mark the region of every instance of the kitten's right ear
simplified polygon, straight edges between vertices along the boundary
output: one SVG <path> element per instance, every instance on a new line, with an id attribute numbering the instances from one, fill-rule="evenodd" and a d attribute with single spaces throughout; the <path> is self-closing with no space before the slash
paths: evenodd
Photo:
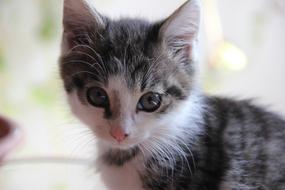
<path id="1" fill-rule="evenodd" d="M 64 0 L 63 21 L 64 33 L 63 31 L 62 51 L 63 53 L 67 51 L 72 48 L 79 43 L 78 37 L 79 38 L 81 37 L 80 36 L 88 34 L 87 32 L 92 29 L 97 30 L 104 28 L 105 24 L 104 23 L 104 19 L 95 9 L 90 0 Z"/>
<path id="2" fill-rule="evenodd" d="M 201 8 L 200 7 L 200 0 L 188 0 L 169 17 L 164 21 L 160 30 L 160 36 L 167 48 L 171 50 L 176 53 L 181 52 L 187 56 L 193 57 L 194 51 L 193 53 L 195 43 L 197 39 L 198 33 L 199 32 Z"/>

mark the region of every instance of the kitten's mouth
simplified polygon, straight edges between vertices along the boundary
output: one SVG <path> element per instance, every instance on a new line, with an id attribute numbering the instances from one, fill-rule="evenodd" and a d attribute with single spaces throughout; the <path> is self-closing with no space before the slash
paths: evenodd
<path id="1" fill-rule="evenodd" d="M 108 140 L 104 139 L 104 141 L 108 143 L 110 146 L 110 148 L 118 149 L 123 150 L 128 150 L 138 147 L 143 141 L 144 140 L 138 139 L 126 139 L 125 141 L 119 142 L 112 139 L 110 141 L 110 139 Z"/>
<path id="2" fill-rule="evenodd" d="M 111 145 L 112 147 L 116 149 L 127 150 L 131 149 L 137 146 L 138 146 L 139 143 L 135 143 L 121 142 L 113 142 L 112 140 Z"/>

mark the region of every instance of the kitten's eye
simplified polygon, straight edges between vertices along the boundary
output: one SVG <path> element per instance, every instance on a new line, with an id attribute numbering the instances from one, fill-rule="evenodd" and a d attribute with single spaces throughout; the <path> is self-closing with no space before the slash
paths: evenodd
<path id="1" fill-rule="evenodd" d="M 153 112 L 159 108 L 161 104 L 161 95 L 157 93 L 150 92 L 145 94 L 144 94 L 140 99 L 138 103 L 137 108 L 142 111 L 149 112 Z"/>
<path id="2" fill-rule="evenodd" d="M 98 87 L 93 87 L 88 89 L 86 94 L 87 98 L 87 101 L 92 105 L 96 107 L 102 107 L 102 108 L 107 106 L 109 102 L 107 93 L 102 88 Z"/>

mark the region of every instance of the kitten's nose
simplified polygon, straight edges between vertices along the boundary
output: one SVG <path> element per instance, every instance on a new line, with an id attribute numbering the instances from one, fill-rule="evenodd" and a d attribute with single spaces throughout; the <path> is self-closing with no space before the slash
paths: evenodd
<path id="1" fill-rule="evenodd" d="M 118 127 L 118 128 L 113 129 L 110 131 L 110 135 L 116 140 L 120 143 L 121 142 L 125 140 L 129 135 L 129 134 L 125 132 L 125 131 Z"/>

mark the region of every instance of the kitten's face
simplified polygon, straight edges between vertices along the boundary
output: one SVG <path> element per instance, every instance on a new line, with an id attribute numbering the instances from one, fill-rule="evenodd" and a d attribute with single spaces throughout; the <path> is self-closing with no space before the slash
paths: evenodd
<path id="1" fill-rule="evenodd" d="M 89 5 L 80 0 L 65 0 L 64 24 L 65 30 L 63 37 L 63 50 L 61 60 L 61 73 L 73 113 L 83 122 L 88 125 L 98 138 L 112 147 L 126 149 L 137 145 L 175 131 L 175 127 L 184 122 L 184 114 L 189 114 L 189 108 L 192 104 L 191 94 L 195 94 L 194 87 L 194 48 L 199 20 L 198 7 L 195 1 L 188 2 L 165 21 L 153 24 L 139 20 L 124 19 L 117 21 L 113 21 L 101 16 Z"/>
<path id="2" fill-rule="evenodd" d="M 76 115 L 93 130 L 97 137 L 115 147 L 128 148 L 143 142 L 159 131 L 155 130 L 161 130 L 161 126 L 168 124 L 165 120 L 171 110 L 170 106 L 174 105 L 176 100 L 162 88 L 156 86 L 152 88 L 148 88 L 142 91 L 140 85 L 134 86 L 134 88 L 129 88 L 123 76 L 110 76 L 107 86 L 94 83 L 86 84 L 84 88 L 79 91 L 75 91 L 69 94 L 69 102 L 75 115 Z M 114 137 L 114 133 L 119 130 L 128 136 L 120 140 Z M 101 108 L 101 102 L 105 102 Z M 102 99 L 102 94 L 104 94 L 104 98 Z"/>

